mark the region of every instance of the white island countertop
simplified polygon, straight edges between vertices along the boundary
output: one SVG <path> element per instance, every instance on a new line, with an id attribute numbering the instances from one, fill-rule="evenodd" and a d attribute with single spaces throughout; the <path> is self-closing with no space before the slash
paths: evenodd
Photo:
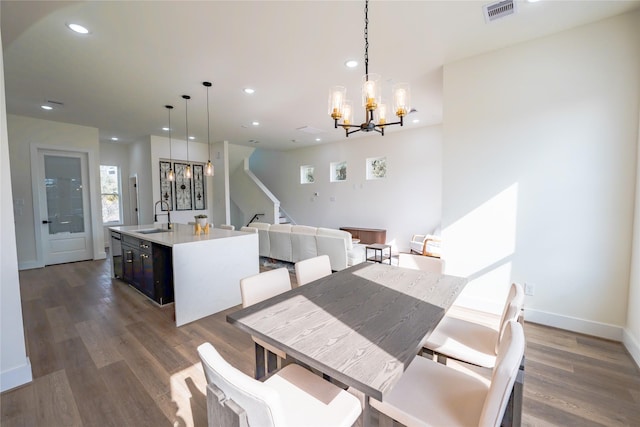
<path id="1" fill-rule="evenodd" d="M 180 244 L 199 242 L 232 237 L 248 234 L 240 231 L 233 231 L 215 228 L 210 228 L 209 233 L 202 233 L 199 235 L 194 234 L 194 226 L 186 224 L 172 224 L 172 230 L 166 230 L 167 224 L 165 223 L 157 223 L 155 224 L 120 226 L 109 227 L 109 229 L 162 245 L 170 247 Z M 147 230 L 161 229 L 166 231 L 162 232 L 148 234 L 139 232 Z"/>
<path id="2" fill-rule="evenodd" d="M 173 224 L 173 229 L 162 232 L 147 234 L 139 232 L 145 230 L 166 228 L 166 222 L 156 224 L 108 227 L 111 231 L 134 237 L 138 239 L 171 248 L 176 326 L 180 326 L 240 304 L 241 300 L 239 280 L 259 273 L 258 234 L 221 229 L 211 228 L 208 233 L 194 234 L 194 225 L 182 224 Z"/>

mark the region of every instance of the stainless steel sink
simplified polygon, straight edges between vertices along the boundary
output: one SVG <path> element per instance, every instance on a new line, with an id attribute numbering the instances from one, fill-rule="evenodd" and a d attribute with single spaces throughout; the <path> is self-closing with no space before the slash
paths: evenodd
<path id="1" fill-rule="evenodd" d="M 139 230 L 135 231 L 136 233 L 145 234 L 152 234 L 161 233 L 170 232 L 174 231 L 169 229 L 165 229 L 153 228 L 155 229 L 151 229 Z"/>

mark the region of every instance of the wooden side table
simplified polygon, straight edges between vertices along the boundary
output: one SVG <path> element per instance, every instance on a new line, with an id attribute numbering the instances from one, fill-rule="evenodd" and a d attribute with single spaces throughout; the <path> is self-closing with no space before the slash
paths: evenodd
<path id="1" fill-rule="evenodd" d="M 361 244 L 372 244 L 376 243 L 383 244 L 386 242 L 386 229 L 373 229 L 354 227 L 340 227 L 340 230 L 349 231 L 354 239 L 359 239 Z"/>
<path id="2" fill-rule="evenodd" d="M 378 263 L 384 263 L 385 260 L 388 260 L 388 264 L 391 265 L 391 245 L 383 244 L 371 244 L 366 246 L 365 253 L 367 261 L 370 261 Z M 369 257 L 368 253 L 370 250 L 373 251 L 373 256 Z"/>

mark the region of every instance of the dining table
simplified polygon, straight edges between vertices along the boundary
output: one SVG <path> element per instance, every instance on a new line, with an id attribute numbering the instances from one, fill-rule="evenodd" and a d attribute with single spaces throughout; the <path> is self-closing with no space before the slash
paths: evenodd
<path id="1" fill-rule="evenodd" d="M 370 397 L 383 401 L 421 348 L 420 344 L 435 328 L 468 282 L 466 278 L 398 267 L 393 265 L 366 262 L 350 267 L 227 315 L 228 322 L 287 354 L 287 359 L 292 359 L 320 372 L 325 376 L 358 390 L 364 397 L 364 419 L 367 426 Z"/>

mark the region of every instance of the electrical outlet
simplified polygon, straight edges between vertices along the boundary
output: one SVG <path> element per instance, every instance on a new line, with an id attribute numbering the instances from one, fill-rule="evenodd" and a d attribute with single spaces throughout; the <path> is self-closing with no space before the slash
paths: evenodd
<path id="1" fill-rule="evenodd" d="M 525 283 L 524 286 L 524 291 L 525 295 L 529 296 L 533 296 L 535 293 L 535 284 L 531 283 Z"/>

